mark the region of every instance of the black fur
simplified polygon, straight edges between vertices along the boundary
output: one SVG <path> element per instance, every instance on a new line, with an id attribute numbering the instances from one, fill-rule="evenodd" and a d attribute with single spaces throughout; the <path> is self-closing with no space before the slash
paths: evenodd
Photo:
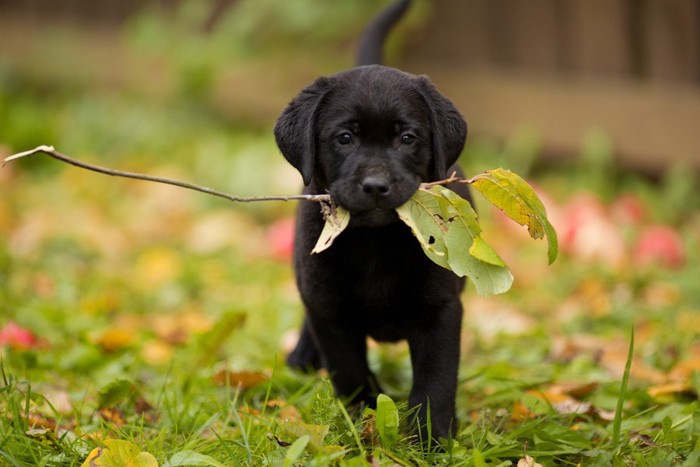
<path id="1" fill-rule="evenodd" d="M 424 436 L 429 409 L 433 437 L 447 437 L 453 429 L 462 314 L 460 295 L 465 281 L 429 260 L 407 226 L 399 221 L 394 209 L 406 202 L 422 182 L 440 180 L 454 170 L 466 137 L 466 124 L 454 105 L 440 94 L 429 79 L 379 65 L 357 67 L 316 81 L 302 91 L 281 114 L 274 129 L 277 143 L 284 156 L 303 175 L 306 193 L 330 193 L 336 202 L 351 212 L 351 225 L 321 254 L 309 255 L 325 223 L 315 203 L 301 203 L 298 211 L 294 255 L 298 287 L 307 312 L 297 347 L 287 358 L 290 366 L 302 369 L 328 368 L 337 394 L 372 405 L 380 388 L 367 363 L 366 336 L 382 341 L 408 340 L 413 368 L 413 385 L 409 399 L 410 407 L 417 407 L 417 418 Z M 464 197 L 470 196 L 463 185 L 452 188 Z M 400 0 L 388 9 L 395 12 L 406 1 Z M 374 28 L 387 28 L 386 24 L 375 19 Z M 395 22 L 395 15 L 384 13 L 383 17 Z M 378 51 L 363 51 L 360 56 L 370 56 Z"/>
<path id="2" fill-rule="evenodd" d="M 368 25 L 361 37 L 358 47 L 358 52 L 356 62 L 357 66 L 383 63 L 382 54 L 383 45 L 388 34 L 392 28 L 405 13 L 410 5 L 410 0 L 400 0 L 393 3 L 387 8 L 375 17 Z"/>

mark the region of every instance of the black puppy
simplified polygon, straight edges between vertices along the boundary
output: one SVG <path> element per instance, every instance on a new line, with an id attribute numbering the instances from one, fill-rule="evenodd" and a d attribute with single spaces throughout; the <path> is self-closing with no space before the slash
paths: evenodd
<path id="1" fill-rule="evenodd" d="M 465 122 L 453 104 L 440 94 L 427 78 L 379 65 L 366 65 L 316 80 L 299 94 L 282 113 L 275 126 L 276 143 L 287 160 L 302 173 L 307 193 L 330 193 L 335 202 L 351 213 L 350 225 L 324 253 L 310 255 L 325 222 L 315 203 L 300 203 L 296 229 L 294 259 L 298 287 L 307 313 L 296 349 L 287 357 L 290 366 L 302 369 L 328 368 L 337 394 L 371 405 L 380 389 L 367 364 L 367 335 L 379 341 L 408 340 L 413 371 L 413 385 L 408 403 L 415 408 L 423 436 L 429 421 L 434 438 L 453 435 L 462 314 L 460 295 L 465 281 L 429 260 L 407 226 L 398 219 L 395 208 L 405 203 L 423 182 L 441 180 L 457 168 L 453 167 L 463 147 L 467 132 Z M 395 21 L 401 16 L 409 1 L 401 0 L 393 4 L 370 24 L 361 41 L 360 64 L 380 60 L 382 41 Z M 466 198 L 469 194 L 463 185 L 452 188 Z"/>

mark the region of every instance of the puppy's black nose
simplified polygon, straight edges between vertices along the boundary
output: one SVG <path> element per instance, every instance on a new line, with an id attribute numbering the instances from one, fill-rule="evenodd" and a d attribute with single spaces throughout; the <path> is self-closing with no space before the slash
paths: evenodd
<path id="1" fill-rule="evenodd" d="M 383 197 L 388 195 L 390 191 L 390 186 L 388 181 L 384 177 L 376 176 L 369 176 L 362 180 L 361 187 L 363 192 L 377 198 Z"/>

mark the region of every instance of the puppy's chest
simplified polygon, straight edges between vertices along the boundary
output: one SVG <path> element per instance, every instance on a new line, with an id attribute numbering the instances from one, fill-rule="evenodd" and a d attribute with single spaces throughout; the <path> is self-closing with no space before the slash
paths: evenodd
<path id="1" fill-rule="evenodd" d="M 376 261 L 370 260 L 366 262 L 363 268 L 354 269 L 346 278 L 346 286 L 340 293 L 343 297 L 343 314 L 356 322 L 360 320 L 369 335 L 380 341 L 393 341 L 405 338 L 409 330 L 421 326 L 421 321 L 427 318 L 426 311 L 431 308 L 425 289 L 428 285 L 422 271 L 402 262 L 384 262 L 379 257 Z"/>
<path id="2" fill-rule="evenodd" d="M 392 313 L 420 300 L 429 274 L 427 268 L 433 267 L 425 259 L 418 243 L 409 232 L 399 231 L 389 235 L 379 229 L 367 228 L 354 237 L 350 236 L 345 244 L 340 244 L 336 253 L 335 268 L 342 278 L 345 285 L 344 290 L 347 299 L 353 301 L 373 313 Z"/>

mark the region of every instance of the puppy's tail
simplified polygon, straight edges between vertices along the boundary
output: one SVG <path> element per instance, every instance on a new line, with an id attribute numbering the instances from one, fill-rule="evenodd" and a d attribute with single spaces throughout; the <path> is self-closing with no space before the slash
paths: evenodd
<path id="1" fill-rule="evenodd" d="M 363 32 L 360 38 L 357 57 L 357 66 L 363 65 L 382 64 L 383 51 L 383 47 L 386 37 L 398 20 L 402 17 L 409 7 L 411 0 L 397 0 L 391 4 L 377 15 L 369 24 Z"/>

